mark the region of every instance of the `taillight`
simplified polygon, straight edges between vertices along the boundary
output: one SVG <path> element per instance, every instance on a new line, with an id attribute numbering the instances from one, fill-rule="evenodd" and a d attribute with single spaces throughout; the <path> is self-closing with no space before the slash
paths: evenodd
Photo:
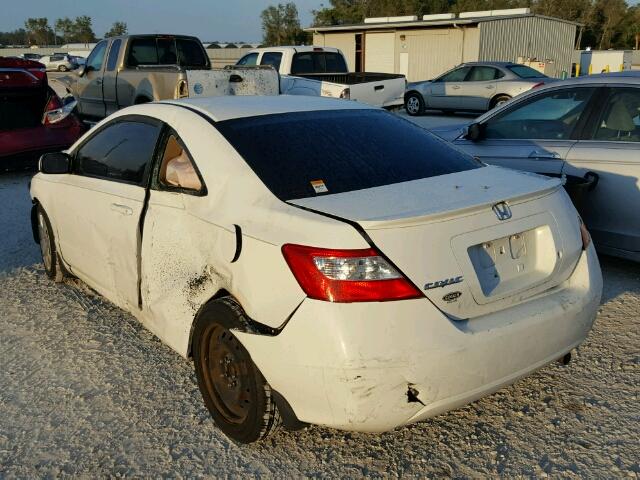
<path id="1" fill-rule="evenodd" d="M 342 91 L 339 98 L 349 100 L 350 98 L 350 88 L 346 88 L 342 90 Z"/>
<path id="2" fill-rule="evenodd" d="M 579 218 L 580 224 L 580 230 L 582 242 L 583 250 L 587 249 L 591 242 L 591 237 L 589 232 L 586 226 L 582 220 L 583 219 Z"/>
<path id="3" fill-rule="evenodd" d="M 377 301 L 386 301 L 417 298 L 424 296 L 417 288 L 391 265 L 374 249 L 336 250 L 289 244 L 282 246 L 283 255 L 296 279 L 307 296 L 314 299 L 339 303 Z"/>
<path id="4" fill-rule="evenodd" d="M 62 103 L 57 95 L 52 95 L 49 100 L 45 108 L 45 112 L 43 116 L 42 123 L 45 125 L 50 125 L 55 124 L 65 119 L 71 114 L 77 103 L 75 100 L 64 105 Z"/>

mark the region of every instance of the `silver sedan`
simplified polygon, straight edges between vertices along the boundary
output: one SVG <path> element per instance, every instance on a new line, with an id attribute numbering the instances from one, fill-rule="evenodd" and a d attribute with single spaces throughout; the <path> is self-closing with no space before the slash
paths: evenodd
<path id="1" fill-rule="evenodd" d="M 409 83 L 405 95 L 405 107 L 408 114 L 413 116 L 423 114 L 426 109 L 435 109 L 447 112 L 460 111 L 486 111 L 504 103 L 519 94 L 554 80 L 528 66 L 507 62 L 475 62 L 462 64 L 433 80 Z"/>
<path id="2" fill-rule="evenodd" d="M 640 114 L 640 71 L 587 76 L 556 83 L 530 92 L 480 117 L 473 123 L 465 127 L 441 127 L 431 130 L 486 163 L 563 178 L 600 252 L 640 262 Z"/>

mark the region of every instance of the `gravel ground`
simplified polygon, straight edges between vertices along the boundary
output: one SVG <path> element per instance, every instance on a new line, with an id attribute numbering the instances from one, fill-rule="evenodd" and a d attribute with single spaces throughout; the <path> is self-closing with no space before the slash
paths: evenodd
<path id="1" fill-rule="evenodd" d="M 502 475 L 639 478 L 640 432 L 638 393 L 640 382 L 640 265 L 603 257 L 605 288 L 603 303 L 595 328 L 568 368 L 554 363 L 532 376 L 460 410 L 382 435 L 352 434 L 313 426 L 298 433 L 281 432 L 261 445 L 237 446 L 215 428 L 201 400 L 191 363 L 178 356 L 148 333 L 132 318 L 76 281 L 57 286 L 45 276 L 29 227 L 28 174 L 0 175 L 0 231 L 0 378 L 0 478 L 53 477 L 64 475 L 114 476 L 129 475 L 190 477 L 262 475 L 280 477 L 441 476 L 470 477 Z"/>

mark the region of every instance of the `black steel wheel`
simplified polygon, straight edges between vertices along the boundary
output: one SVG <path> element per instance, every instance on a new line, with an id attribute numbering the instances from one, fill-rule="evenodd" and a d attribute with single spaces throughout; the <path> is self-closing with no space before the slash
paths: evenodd
<path id="1" fill-rule="evenodd" d="M 225 298 L 215 302 L 214 308 L 208 308 L 206 316 L 198 319 L 193 340 L 193 359 L 199 387 L 205 403 L 218 427 L 230 438 L 241 443 L 250 443 L 263 439 L 277 430 L 281 423 L 280 415 L 274 400 L 271 389 L 244 347 L 227 326 L 241 324 L 244 320 L 240 306 L 233 299 Z"/>

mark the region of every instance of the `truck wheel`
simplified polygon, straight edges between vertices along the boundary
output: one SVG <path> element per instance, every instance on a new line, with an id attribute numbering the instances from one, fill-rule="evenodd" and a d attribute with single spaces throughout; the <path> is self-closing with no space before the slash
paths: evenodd
<path id="1" fill-rule="evenodd" d="M 233 300 L 227 297 L 216 301 L 207 311 L 207 315 L 198 319 L 193 336 L 193 354 L 196 377 L 205 404 L 218 427 L 230 438 L 238 442 L 247 444 L 263 439 L 276 431 L 281 423 L 281 418 L 270 387 L 252 360 L 246 349 L 226 326 L 244 324 L 244 315 L 240 306 Z"/>
<path id="2" fill-rule="evenodd" d="M 414 116 L 423 115 L 425 110 L 425 104 L 423 99 L 421 95 L 416 92 L 412 92 L 406 96 L 405 101 L 405 108 L 407 112 L 410 116 Z"/>
<path id="3" fill-rule="evenodd" d="M 507 102 L 511 99 L 511 96 L 507 95 L 498 95 L 492 99 L 490 106 L 490 110 L 495 108 Z"/>
<path id="4" fill-rule="evenodd" d="M 48 218 L 43 208 L 38 205 L 37 218 L 38 234 L 41 253 L 45 270 L 48 277 L 59 283 L 64 280 L 64 271 L 57 253 L 52 229 Z"/>

